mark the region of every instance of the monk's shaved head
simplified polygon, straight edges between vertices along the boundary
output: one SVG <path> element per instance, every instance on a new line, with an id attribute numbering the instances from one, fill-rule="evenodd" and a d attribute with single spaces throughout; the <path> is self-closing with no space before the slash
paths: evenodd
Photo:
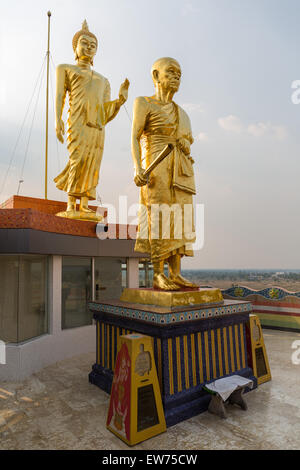
<path id="1" fill-rule="evenodd" d="M 156 82 L 155 74 L 155 70 L 159 72 L 168 65 L 171 64 L 173 64 L 180 69 L 180 65 L 176 59 L 169 57 L 164 57 L 155 61 L 151 69 L 151 74 L 154 82 Z"/>

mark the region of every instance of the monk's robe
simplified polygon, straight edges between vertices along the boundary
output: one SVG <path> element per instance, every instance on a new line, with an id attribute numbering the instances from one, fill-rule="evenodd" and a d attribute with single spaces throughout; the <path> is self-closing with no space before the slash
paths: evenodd
<path id="1" fill-rule="evenodd" d="M 60 65 L 65 71 L 65 82 L 63 102 L 68 91 L 69 95 L 68 128 L 68 142 L 69 160 L 65 168 L 54 180 L 58 189 L 62 190 L 75 197 L 87 197 L 92 200 L 96 198 L 96 188 L 98 183 L 100 167 L 103 153 L 105 134 L 105 125 L 114 118 L 119 109 L 118 100 L 110 101 L 110 85 L 107 79 L 95 71 L 82 69 L 75 65 Z"/>
<path id="2" fill-rule="evenodd" d="M 172 143 L 175 149 L 151 172 L 147 185 L 141 187 L 140 198 L 139 224 L 135 251 L 150 253 L 152 262 L 162 261 L 175 254 L 179 254 L 183 256 L 193 256 L 192 244 L 195 240 L 195 236 L 193 208 L 193 196 L 196 192 L 193 167 L 193 160 L 190 155 L 185 155 L 181 150 L 178 143 L 179 139 L 185 138 L 192 144 L 193 140 L 190 122 L 189 118 L 185 111 L 173 102 L 165 104 L 151 97 L 144 97 L 146 104 L 146 118 L 144 130 L 140 140 L 142 155 L 142 166 L 145 170 L 167 144 Z M 161 213 L 158 214 L 157 208 L 164 204 L 168 211 L 172 207 L 176 209 L 170 212 L 170 223 L 164 221 Z"/>

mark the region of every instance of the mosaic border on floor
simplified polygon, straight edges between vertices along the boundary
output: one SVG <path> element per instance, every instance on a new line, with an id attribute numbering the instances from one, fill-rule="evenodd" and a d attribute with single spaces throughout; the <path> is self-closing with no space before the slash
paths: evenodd
<path id="1" fill-rule="evenodd" d="M 159 324 L 168 324 L 181 323 L 194 320 L 205 319 L 224 316 L 236 313 L 252 312 L 252 307 L 251 303 L 240 305 L 223 306 L 210 308 L 205 308 L 197 310 L 193 310 L 177 312 L 173 312 L 165 314 L 161 314 L 123 307 L 107 305 L 108 304 L 95 303 L 91 302 L 89 305 L 90 310 L 97 311 L 127 318 Z M 148 309 L 152 309 L 150 305 Z"/>
<path id="2" fill-rule="evenodd" d="M 222 294 L 228 295 L 234 298 L 243 299 L 251 295 L 259 295 L 269 300 L 281 300 L 288 296 L 300 298 L 300 292 L 290 292 L 286 290 L 281 288 L 275 287 L 266 288 L 261 290 L 256 290 L 249 288 L 245 286 L 238 286 L 240 285 L 229 288 L 221 290 Z"/>

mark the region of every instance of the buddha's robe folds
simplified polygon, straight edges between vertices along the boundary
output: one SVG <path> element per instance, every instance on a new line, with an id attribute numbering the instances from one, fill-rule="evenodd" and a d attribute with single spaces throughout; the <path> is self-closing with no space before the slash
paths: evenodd
<path id="1" fill-rule="evenodd" d="M 162 261 L 175 254 L 179 254 L 183 256 L 193 256 L 192 244 L 195 240 L 193 204 L 193 196 L 196 192 L 195 187 L 193 165 L 193 159 L 181 151 L 178 141 L 183 138 L 188 140 L 191 145 L 193 140 L 189 117 L 184 110 L 174 103 L 163 104 L 154 98 L 144 97 L 147 112 L 144 130 L 140 140 L 142 155 L 142 165 L 144 169 L 153 161 L 168 143 L 174 144 L 174 150 L 151 172 L 147 185 L 141 187 L 140 198 L 139 224 L 135 251 L 150 253 L 152 262 Z"/>
<path id="2" fill-rule="evenodd" d="M 86 70 L 74 65 L 59 65 L 65 72 L 65 82 L 63 102 L 68 91 L 69 95 L 68 130 L 68 142 L 69 160 L 65 168 L 54 180 L 58 189 L 62 190 L 75 197 L 87 197 L 92 200 L 96 198 L 96 187 L 98 183 L 100 167 L 103 153 L 105 133 L 104 126 L 115 117 L 119 109 L 118 100 L 110 101 L 110 85 L 108 80 L 100 74 L 90 70 Z"/>

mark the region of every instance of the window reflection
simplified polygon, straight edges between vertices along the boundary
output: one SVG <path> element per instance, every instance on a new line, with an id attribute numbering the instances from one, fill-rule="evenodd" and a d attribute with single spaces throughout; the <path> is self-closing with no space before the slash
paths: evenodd
<path id="1" fill-rule="evenodd" d="M 99 257 L 95 257 L 95 301 L 98 301 L 112 299 L 119 299 L 121 295 L 124 283 L 126 286 L 126 271 L 124 268 L 124 264 L 121 259 L 115 258 Z"/>
<path id="2" fill-rule="evenodd" d="M 152 286 L 153 280 L 153 271 L 152 264 L 151 264 L 148 259 L 146 260 L 141 259 L 139 263 L 139 287 L 142 288 L 148 288 Z"/>
<path id="3" fill-rule="evenodd" d="M 87 303 L 92 300 L 92 265 L 91 258 L 71 257 L 63 257 L 62 268 L 62 328 L 64 329 L 78 327 L 92 324 L 92 315 L 88 308 Z"/>
<path id="4" fill-rule="evenodd" d="M 6 342 L 16 343 L 40 336 L 48 332 L 48 315 L 47 282 L 48 260 L 47 256 L 29 255 L 0 255 L 0 339 Z"/>
<path id="5" fill-rule="evenodd" d="M 18 314 L 18 285 L 19 263 L 19 256 L 8 256 L 0 256 L 0 339 L 6 342 L 18 342 L 18 330 L 17 326 Z"/>
<path id="6" fill-rule="evenodd" d="M 19 268 L 19 310 L 18 333 L 18 341 L 21 342 L 34 337 L 39 336 L 48 332 L 47 299 L 47 258 L 44 256 L 21 256 Z"/>

